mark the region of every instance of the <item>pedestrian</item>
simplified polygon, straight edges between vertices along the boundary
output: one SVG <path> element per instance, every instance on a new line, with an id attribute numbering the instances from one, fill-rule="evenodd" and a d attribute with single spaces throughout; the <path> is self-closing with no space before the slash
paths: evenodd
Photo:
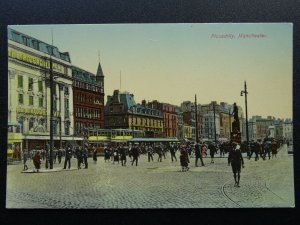
<path id="1" fill-rule="evenodd" d="M 132 149 L 132 158 L 133 156 L 132 165 L 132 167 L 135 161 L 136 163 L 136 167 L 138 164 L 139 150 L 137 147 L 138 146 L 133 146 Z"/>
<path id="2" fill-rule="evenodd" d="M 269 140 L 265 140 L 265 142 L 263 148 L 264 146 L 265 159 L 268 154 L 269 161 L 271 158 L 270 150 L 271 146 L 271 142 Z"/>
<path id="3" fill-rule="evenodd" d="M 23 166 L 24 164 L 23 171 L 29 170 L 28 169 L 28 167 L 26 163 L 28 158 L 28 151 L 26 150 L 24 150 L 23 155 Z"/>
<path id="4" fill-rule="evenodd" d="M 202 167 L 203 165 L 204 167 L 204 163 L 202 157 L 200 146 L 201 145 L 197 142 L 195 146 L 195 167 L 198 167 L 198 159 L 200 159 Z"/>
<path id="5" fill-rule="evenodd" d="M 177 163 L 176 152 L 175 148 L 173 144 L 171 144 L 169 148 L 170 149 L 171 159 L 173 163 L 173 157 Z"/>
<path id="6" fill-rule="evenodd" d="M 41 162 L 41 157 L 39 151 L 37 151 L 34 156 L 33 159 L 33 163 L 37 173 L 38 171 L 39 173 Z"/>
<path id="7" fill-rule="evenodd" d="M 88 168 L 88 159 L 87 161 L 88 155 L 88 149 L 85 145 L 84 148 L 82 152 L 82 156 L 85 167 L 83 168 L 86 169 Z"/>
<path id="8" fill-rule="evenodd" d="M 232 169 L 234 177 L 235 183 L 234 187 L 240 187 L 239 182 L 240 184 L 240 181 L 241 165 L 244 169 L 244 163 L 242 155 L 240 148 L 240 145 L 233 143 L 233 145 L 231 151 L 229 152 L 228 159 L 228 166 L 231 164 Z"/>
<path id="9" fill-rule="evenodd" d="M 81 169 L 82 155 L 82 153 L 79 147 L 76 147 L 75 153 L 77 160 L 77 168 L 80 169 Z"/>
<path id="10" fill-rule="evenodd" d="M 60 149 L 59 148 L 57 153 L 58 161 L 59 165 L 61 162 L 62 157 L 63 153 L 62 155 L 62 150 Z"/>
<path id="11" fill-rule="evenodd" d="M 248 151 L 248 159 L 250 160 L 254 152 L 256 154 L 255 152 L 256 148 L 256 145 L 253 139 L 252 141 L 251 139 L 250 144 Z"/>
<path id="12" fill-rule="evenodd" d="M 163 152 L 161 145 L 159 145 L 156 147 L 156 151 L 158 155 L 158 162 L 162 162 L 162 157 L 163 155 L 162 150 Z"/>
<path id="13" fill-rule="evenodd" d="M 146 147 L 146 149 L 148 158 L 148 162 L 150 162 L 150 158 L 153 163 L 153 148 L 150 146 L 152 145 Z"/>
<path id="14" fill-rule="evenodd" d="M 207 155 L 207 148 L 205 144 L 203 143 L 201 146 L 201 153 L 202 157 L 206 157 Z"/>
<path id="15" fill-rule="evenodd" d="M 114 158 L 113 163 L 118 162 L 119 165 L 119 152 L 118 148 L 115 148 L 114 152 L 113 155 L 114 153 Z"/>
<path id="16" fill-rule="evenodd" d="M 188 171 L 189 170 L 188 163 L 188 153 L 186 149 L 182 146 L 180 150 L 180 163 L 182 168 L 182 172 Z"/>
<path id="17" fill-rule="evenodd" d="M 72 154 L 73 153 L 71 148 L 72 147 L 68 146 L 65 151 L 65 160 L 63 169 L 66 169 L 67 163 L 68 165 L 69 170 L 71 166 L 71 162 Z"/>
<path id="18" fill-rule="evenodd" d="M 93 160 L 95 164 L 97 161 L 97 150 L 95 146 L 93 146 Z"/>
<path id="19" fill-rule="evenodd" d="M 271 146 L 272 158 L 275 157 L 276 159 L 277 151 L 277 143 L 275 139 L 272 139 Z"/>
<path id="20" fill-rule="evenodd" d="M 161 145 L 162 155 L 164 158 L 165 160 L 166 158 L 166 150 L 164 145 Z"/>
<path id="21" fill-rule="evenodd" d="M 210 149 L 211 163 L 214 163 L 214 156 L 217 150 L 217 149 L 214 143 L 210 143 L 208 146 L 209 151 Z"/>
<path id="22" fill-rule="evenodd" d="M 257 160 L 259 159 L 259 155 L 263 160 L 265 160 L 262 148 L 260 141 L 260 139 L 257 139 L 256 144 Z"/>
<path id="23" fill-rule="evenodd" d="M 123 145 L 120 149 L 120 154 L 121 158 L 120 156 L 121 160 L 122 166 L 126 166 L 126 156 L 127 152 L 125 146 Z"/>
<path id="24" fill-rule="evenodd" d="M 109 161 L 110 159 L 110 153 L 111 155 L 110 150 L 110 148 L 108 147 L 107 146 L 104 150 L 104 158 L 105 162 Z"/>

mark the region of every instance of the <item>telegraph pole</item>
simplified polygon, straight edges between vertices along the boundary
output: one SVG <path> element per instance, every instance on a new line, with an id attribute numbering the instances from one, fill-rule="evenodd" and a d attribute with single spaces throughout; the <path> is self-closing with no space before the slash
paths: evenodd
<path id="1" fill-rule="evenodd" d="M 196 127 L 195 125 L 196 131 L 196 143 L 200 142 L 199 141 L 198 132 L 198 122 L 197 107 L 197 98 L 195 93 L 195 115 L 196 119 L 195 117 L 196 121 L 195 119 L 196 123 Z"/>
<path id="2" fill-rule="evenodd" d="M 50 169 L 53 169 L 53 157 L 52 159 L 54 144 L 53 136 L 54 132 L 54 95 L 53 97 L 54 91 L 54 87 L 53 68 L 52 56 L 53 50 L 53 31 L 52 34 L 52 43 L 50 57 L 50 154 L 49 159 L 50 165 Z"/>

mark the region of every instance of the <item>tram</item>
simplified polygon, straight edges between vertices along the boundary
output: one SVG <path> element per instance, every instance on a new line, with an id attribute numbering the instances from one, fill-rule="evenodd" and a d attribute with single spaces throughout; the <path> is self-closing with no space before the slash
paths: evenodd
<path id="1" fill-rule="evenodd" d="M 94 146 L 97 150 L 98 153 L 102 154 L 104 151 L 104 147 L 109 143 L 126 143 L 132 139 L 134 137 L 141 138 L 145 136 L 145 132 L 140 130 L 122 129 L 97 129 L 93 128 L 95 129 L 90 129 L 86 131 L 86 140 L 90 146 Z"/>
<path id="2" fill-rule="evenodd" d="M 23 149 L 22 144 L 22 138 L 21 125 L 18 123 L 16 123 L 8 122 L 8 138 L 7 155 L 7 159 L 8 161 L 17 160 L 17 161 L 21 160 L 21 154 Z"/>

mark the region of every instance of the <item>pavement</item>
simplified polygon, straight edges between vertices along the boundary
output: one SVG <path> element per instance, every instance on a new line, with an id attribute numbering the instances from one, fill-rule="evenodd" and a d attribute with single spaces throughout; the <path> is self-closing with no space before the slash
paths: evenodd
<path id="1" fill-rule="evenodd" d="M 33 166 L 32 161 L 27 163 L 29 170 L 25 172 L 22 164 L 8 165 L 7 170 L 7 185 L 6 208 L 59 208 L 76 209 L 80 208 L 87 209 L 114 208 L 248 208 L 295 207 L 294 194 L 293 155 L 287 153 L 287 148 L 285 144 L 280 150 L 276 158 L 264 160 L 260 159 L 258 161 L 245 159 L 245 166 L 241 174 L 241 188 L 235 187 L 231 167 L 227 165 L 227 157 L 214 159 L 215 163 L 211 164 L 209 158 L 204 158 L 205 167 L 194 167 L 195 159 L 191 157 L 190 170 L 182 173 L 178 156 L 178 162 L 171 162 L 169 153 L 162 162 L 157 162 L 157 155 L 153 155 L 154 161 L 149 163 L 145 154 L 139 158 L 138 166 L 132 166 L 127 156 L 127 166 L 121 166 L 121 163 L 105 162 L 100 156 L 95 164 L 90 157 L 88 160 L 89 164 L 89 169 L 76 169 L 77 159 L 72 159 L 70 170 L 62 170 L 63 164 L 55 163 L 52 170 L 45 170 L 43 162 L 39 173 L 33 173 Z"/>

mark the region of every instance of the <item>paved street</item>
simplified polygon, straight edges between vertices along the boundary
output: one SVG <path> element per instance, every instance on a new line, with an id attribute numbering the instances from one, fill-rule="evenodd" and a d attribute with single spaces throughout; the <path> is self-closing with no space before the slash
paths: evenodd
<path id="1" fill-rule="evenodd" d="M 190 168 L 189 172 L 180 172 L 179 154 L 177 156 L 178 162 L 171 163 L 170 154 L 161 162 L 157 162 L 157 155 L 154 156 L 154 162 L 148 163 L 145 155 L 141 156 L 138 167 L 130 165 L 129 157 L 126 167 L 110 162 L 105 163 L 101 156 L 95 164 L 89 157 L 89 169 L 76 170 L 76 159 L 72 160 L 72 170 L 61 171 L 63 164 L 54 164 L 56 172 L 40 173 L 21 173 L 24 165 L 8 165 L 7 174 L 7 208 L 209 208 L 270 207 L 294 207 L 293 156 L 287 154 L 286 145 L 280 149 L 277 158 L 264 161 L 260 159 L 256 162 L 245 158 L 245 167 L 242 171 L 240 188 L 234 187 L 233 177 L 231 167 L 227 165 L 227 158 L 216 158 L 214 164 L 210 164 L 210 158 L 204 158 L 205 167 L 194 167 L 194 158 L 191 158 Z M 33 168 L 32 162 L 28 162 L 29 169 Z M 46 167 L 42 163 L 42 168 Z"/>

